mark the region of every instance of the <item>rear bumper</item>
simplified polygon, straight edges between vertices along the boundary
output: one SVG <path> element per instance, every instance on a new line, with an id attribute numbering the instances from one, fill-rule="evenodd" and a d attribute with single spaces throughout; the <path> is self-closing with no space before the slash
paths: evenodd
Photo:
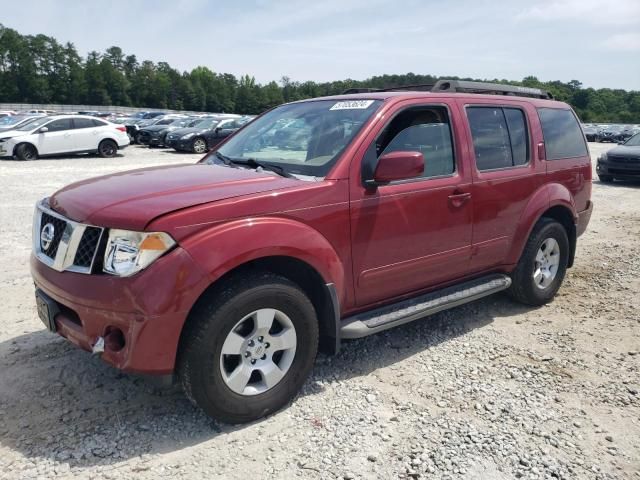
<path id="1" fill-rule="evenodd" d="M 38 260 L 35 256 L 31 255 L 31 272 L 36 288 L 40 289 L 61 307 L 54 319 L 57 333 L 84 350 L 90 351 L 97 340 L 116 328 L 123 332 L 125 341 L 124 348 L 116 351 L 106 346 L 101 359 L 119 369 L 129 372 L 162 375 L 171 373 L 174 369 L 180 335 L 189 311 L 200 294 L 209 284 L 208 278 L 183 249 L 178 248 L 157 261 L 149 268 L 132 277 L 121 278 L 103 274 L 89 275 L 77 273 L 55 271 Z"/>
<path id="2" fill-rule="evenodd" d="M 593 202 L 589 200 L 587 209 L 583 210 L 584 211 L 578 213 L 578 219 L 576 227 L 576 235 L 579 236 L 585 232 L 591 217 L 593 209 Z"/>

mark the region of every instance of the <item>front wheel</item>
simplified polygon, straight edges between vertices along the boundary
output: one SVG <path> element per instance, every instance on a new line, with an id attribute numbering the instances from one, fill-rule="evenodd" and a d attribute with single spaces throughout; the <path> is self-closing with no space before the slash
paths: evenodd
<path id="1" fill-rule="evenodd" d="M 558 291 L 566 273 L 569 255 L 569 243 L 566 229 L 558 222 L 549 218 L 543 218 L 538 221 L 531 234 L 516 268 L 511 274 L 512 284 L 509 292 L 513 298 L 522 303 L 535 306 L 539 306 L 550 302 Z"/>
<path id="2" fill-rule="evenodd" d="M 192 143 L 192 151 L 195 153 L 201 154 L 206 152 L 207 150 L 207 145 L 206 141 L 202 138 L 198 137 L 198 138 L 194 139 Z"/>
<path id="3" fill-rule="evenodd" d="M 33 160 L 37 159 L 38 154 L 36 148 L 30 144 L 24 143 L 17 146 L 15 152 L 15 156 L 20 160 Z"/>
<path id="4" fill-rule="evenodd" d="M 178 371 L 186 395 L 208 415 L 228 423 L 242 423 L 252 421 L 276 411 L 292 400 L 311 371 L 317 351 L 318 335 L 317 317 L 313 305 L 301 289 L 286 278 L 269 273 L 238 276 L 215 290 L 195 308 L 182 340 Z"/>

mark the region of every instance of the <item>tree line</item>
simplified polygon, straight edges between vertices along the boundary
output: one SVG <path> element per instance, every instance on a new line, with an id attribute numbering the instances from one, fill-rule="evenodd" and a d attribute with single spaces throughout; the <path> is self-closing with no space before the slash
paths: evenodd
<path id="1" fill-rule="evenodd" d="M 139 61 L 135 54 L 126 55 L 120 47 L 112 46 L 104 52 L 90 51 L 84 59 L 72 43 L 60 43 L 54 38 L 44 35 L 24 35 L 0 24 L 0 102 L 15 103 L 36 103 L 110 105 L 210 112 L 231 112 L 245 114 L 256 114 L 281 103 L 319 96 L 339 94 L 349 88 L 366 87 L 382 88 L 396 86 L 434 83 L 439 78 L 431 75 L 408 74 L 375 76 L 362 81 L 346 80 L 320 83 L 312 81 L 298 82 L 286 77 L 264 84 L 257 83 L 252 75 L 237 76 L 227 73 L 217 73 L 205 66 L 199 66 L 188 72 L 181 72 L 165 62 Z M 584 88 L 578 80 L 541 82 L 533 75 L 520 80 L 492 79 L 488 81 L 548 89 L 557 99 L 570 103 L 584 122 L 640 123 L 640 92 L 606 88 L 600 89 Z"/>

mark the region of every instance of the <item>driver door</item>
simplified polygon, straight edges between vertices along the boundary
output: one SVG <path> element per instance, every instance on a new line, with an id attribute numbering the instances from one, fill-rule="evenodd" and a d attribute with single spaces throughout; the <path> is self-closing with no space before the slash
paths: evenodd
<path id="1" fill-rule="evenodd" d="M 436 105 L 406 102 L 389 114 L 392 120 L 367 139 L 370 143 L 359 164 L 361 170 L 355 173 L 352 168 L 351 212 L 352 253 L 356 302 L 359 307 L 429 288 L 465 275 L 469 268 L 471 250 L 472 218 L 471 176 L 462 159 L 464 148 L 458 136 L 462 129 L 457 116 L 451 116 L 456 106 L 445 103 Z M 425 159 L 425 168 L 421 177 L 391 183 L 373 188 L 363 187 L 363 172 L 373 172 L 379 156 L 392 151 L 420 151 Z"/>
<path id="2" fill-rule="evenodd" d="M 73 126 L 71 117 L 54 120 L 43 126 L 49 129 L 45 132 L 40 132 L 40 129 L 36 132 L 37 138 L 35 143 L 39 154 L 44 155 L 71 152 L 77 150 L 75 139 L 73 133 Z"/>

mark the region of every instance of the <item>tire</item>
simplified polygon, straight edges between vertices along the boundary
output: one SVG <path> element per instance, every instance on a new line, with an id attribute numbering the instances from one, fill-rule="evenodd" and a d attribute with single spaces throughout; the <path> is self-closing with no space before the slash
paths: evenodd
<path id="1" fill-rule="evenodd" d="M 25 161 L 30 160 L 34 160 L 38 158 L 38 153 L 36 148 L 32 145 L 27 143 L 23 143 L 18 145 L 15 150 L 15 155 L 17 159 Z"/>
<path id="2" fill-rule="evenodd" d="M 105 158 L 110 158 L 116 156 L 118 149 L 118 145 L 112 140 L 107 139 L 100 142 L 98 149 L 98 153 L 100 157 Z"/>
<path id="3" fill-rule="evenodd" d="M 552 219 L 543 217 L 536 224 L 529 238 L 516 268 L 511 274 L 512 284 L 508 293 L 516 300 L 527 305 L 538 306 L 545 304 L 553 299 L 561 285 L 566 272 L 569 255 L 569 242 L 566 230 L 560 223 Z M 542 265 L 538 260 L 542 260 Z"/>
<path id="4" fill-rule="evenodd" d="M 271 273 L 254 273 L 234 277 L 206 296 L 194 309 L 182 336 L 178 361 L 178 375 L 187 397 L 211 417 L 230 424 L 249 422 L 277 411 L 292 400 L 302 386 L 313 366 L 318 348 L 318 324 L 315 310 L 309 299 L 297 285 L 285 278 Z M 269 325 L 268 319 L 274 311 L 272 327 L 265 336 L 261 336 L 256 312 L 264 314 L 262 325 Z M 278 363 L 278 374 L 269 381 L 263 372 L 276 372 L 269 366 Z M 288 345 L 288 350 L 277 349 L 277 344 Z M 234 353 L 224 355 L 223 350 Z M 294 349 L 289 348 L 295 339 Z"/>
<path id="5" fill-rule="evenodd" d="M 611 183 L 614 181 L 614 177 L 610 175 L 598 175 L 600 182 L 605 183 Z"/>
<path id="6" fill-rule="evenodd" d="M 195 153 L 201 154 L 206 153 L 207 149 L 207 143 L 205 139 L 201 137 L 197 137 L 193 139 L 191 146 L 191 150 Z"/>

